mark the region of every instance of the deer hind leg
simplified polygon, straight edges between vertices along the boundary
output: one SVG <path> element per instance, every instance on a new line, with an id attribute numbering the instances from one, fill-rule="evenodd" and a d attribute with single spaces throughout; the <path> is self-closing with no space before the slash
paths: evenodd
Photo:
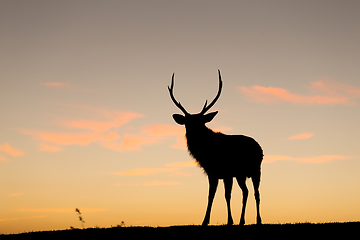
<path id="1" fill-rule="evenodd" d="M 210 214 L 213 201 L 217 189 L 218 183 L 218 179 L 216 178 L 208 177 L 209 181 L 209 191 L 208 200 L 208 204 L 205 217 L 202 224 L 203 226 L 207 226 L 209 224 L 210 218 Z"/>
<path id="2" fill-rule="evenodd" d="M 245 211 L 247 202 L 248 194 L 248 190 L 246 184 L 246 177 L 236 177 L 238 183 L 242 191 L 243 196 L 242 205 L 242 209 L 240 221 L 239 225 L 244 225 L 245 223 Z"/>
<path id="3" fill-rule="evenodd" d="M 233 183 L 233 179 L 232 177 L 230 178 L 224 178 L 224 179 L 225 197 L 227 205 L 228 215 L 228 220 L 227 225 L 231 225 L 233 224 L 233 220 L 231 212 L 230 202 L 231 198 L 231 194 Z"/>
<path id="4" fill-rule="evenodd" d="M 260 171 L 259 173 L 252 176 L 252 180 L 254 188 L 254 193 L 256 202 L 257 218 L 257 224 L 262 224 L 262 221 L 260 215 L 260 195 L 259 191 L 260 179 Z"/>

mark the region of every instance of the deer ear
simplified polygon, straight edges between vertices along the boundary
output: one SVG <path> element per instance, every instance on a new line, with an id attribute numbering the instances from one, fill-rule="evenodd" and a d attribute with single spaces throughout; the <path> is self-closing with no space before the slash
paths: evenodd
<path id="1" fill-rule="evenodd" d="M 211 121 L 216 115 L 218 112 L 217 110 L 216 112 L 212 112 L 205 115 L 204 116 L 205 123 L 207 123 Z"/>
<path id="2" fill-rule="evenodd" d="M 181 124 L 179 125 L 184 125 L 185 123 L 185 117 L 183 115 L 177 114 L 173 114 L 172 116 L 176 123 Z"/>

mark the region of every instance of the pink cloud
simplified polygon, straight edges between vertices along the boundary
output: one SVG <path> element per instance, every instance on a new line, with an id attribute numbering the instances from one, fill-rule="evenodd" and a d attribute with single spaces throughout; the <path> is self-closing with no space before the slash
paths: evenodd
<path id="1" fill-rule="evenodd" d="M 120 175 L 156 175 L 157 173 L 168 172 L 173 172 L 179 170 L 178 168 L 140 168 L 138 169 L 131 170 L 129 171 L 124 171 L 115 173 L 113 174 Z"/>
<path id="2" fill-rule="evenodd" d="M 49 212 L 66 213 L 75 212 L 75 208 L 42 208 L 38 209 L 34 208 L 27 208 L 25 209 L 19 209 L 16 211 L 21 212 Z M 95 208 L 83 208 L 82 207 L 81 212 L 88 212 L 86 213 L 95 212 L 107 211 L 107 209 Z"/>
<path id="3" fill-rule="evenodd" d="M 40 215 L 38 216 L 19 217 L 11 218 L 0 219 L 0 222 L 5 221 L 21 220 L 30 219 L 43 218 L 47 216 L 44 215 Z"/>
<path id="4" fill-rule="evenodd" d="M 124 134 L 123 138 L 122 136 L 122 141 L 118 142 L 119 141 L 101 141 L 101 145 L 105 147 L 114 151 L 122 152 L 131 151 L 136 151 L 141 150 L 141 147 L 145 145 L 151 145 L 158 142 L 158 139 L 156 138 L 144 135 L 128 134 Z"/>
<path id="5" fill-rule="evenodd" d="M 187 150 L 187 146 L 186 139 L 185 137 L 177 137 L 176 142 L 177 143 L 170 146 L 175 149 Z"/>
<path id="6" fill-rule="evenodd" d="M 175 182 L 166 182 L 154 180 L 154 181 L 149 182 L 141 184 L 144 186 L 161 186 L 174 185 L 178 185 L 181 183 Z"/>
<path id="7" fill-rule="evenodd" d="M 151 136 L 160 136 L 158 137 L 167 136 L 173 136 L 184 135 L 185 133 L 185 132 L 184 128 L 179 126 L 174 125 L 168 125 L 156 124 L 147 127 L 143 129 L 143 133 L 144 132 Z"/>
<path id="8" fill-rule="evenodd" d="M 5 143 L 1 145 L 0 146 L 0 151 L 4 152 L 16 158 L 16 157 L 23 156 L 24 154 L 23 152 L 12 147 L 6 143 Z"/>
<path id="9" fill-rule="evenodd" d="M 170 137 L 174 136 L 176 139 L 176 144 L 171 147 L 176 148 L 186 149 L 185 136 L 184 137 L 185 131 L 182 127 L 167 125 L 156 124 L 145 127 L 141 129 L 139 133 L 135 134 L 124 134 L 120 142 L 114 141 L 116 142 L 104 141 L 101 143 L 103 146 L 108 148 L 112 150 L 121 152 L 128 151 L 141 150 L 142 146 L 155 144 L 160 143 L 164 140 Z"/>
<path id="10" fill-rule="evenodd" d="M 111 111 L 104 109 L 84 106 L 59 104 L 68 108 L 74 108 L 78 112 L 89 117 L 88 119 L 78 120 L 57 121 L 58 124 L 64 127 L 77 130 L 83 130 L 80 132 L 67 132 L 59 131 L 55 132 L 49 131 L 43 131 L 24 129 L 26 130 L 20 130 L 21 133 L 32 136 L 36 140 L 40 141 L 39 148 L 40 151 L 44 151 L 57 152 L 63 150 L 58 146 L 75 145 L 87 145 L 93 142 L 98 142 L 103 146 L 109 149 L 122 152 L 129 151 L 140 150 L 142 146 L 154 144 L 159 141 L 160 137 L 158 136 L 151 136 L 142 130 L 137 134 L 125 134 L 121 137 L 116 133 L 111 131 L 113 128 L 117 128 L 136 118 L 142 117 L 144 115 L 132 112 L 125 112 Z M 105 121 L 93 120 L 93 118 L 99 118 L 100 117 L 106 119 Z"/>
<path id="11" fill-rule="evenodd" d="M 100 133 L 105 132 L 112 128 L 117 128 L 122 125 L 123 125 L 136 118 L 142 117 L 142 115 L 137 113 L 129 112 L 114 112 L 110 113 L 110 112 L 103 110 L 105 111 L 101 111 L 104 117 L 111 118 L 111 121 L 100 121 L 90 120 L 68 121 L 59 121 L 60 125 L 67 127 L 65 128 L 78 129 L 84 129 L 89 130 Z"/>
<path id="12" fill-rule="evenodd" d="M 0 156 L 0 162 L 9 162 L 10 160 L 4 157 Z"/>
<path id="13" fill-rule="evenodd" d="M 88 115 L 88 119 L 78 120 L 66 120 L 56 121 L 57 124 L 66 128 L 84 130 L 80 132 L 67 132 L 59 131 L 55 132 L 24 129 L 19 131 L 27 135 L 31 135 L 34 139 L 39 141 L 39 150 L 44 151 L 57 152 L 63 150 L 58 146 L 75 145 L 87 145 L 93 142 L 97 142 L 103 146 L 114 151 L 120 152 L 141 150 L 143 146 L 160 143 L 170 138 L 175 137 L 176 142 L 172 146 L 173 148 L 186 149 L 185 134 L 185 129 L 179 126 L 159 124 L 155 124 L 142 128 L 136 133 L 125 133 L 120 136 L 114 132 L 110 132 L 134 119 L 144 116 L 133 112 L 125 112 L 111 111 L 104 109 L 85 106 L 60 104 L 62 106 L 75 109 L 80 113 L 84 115 Z M 106 119 L 104 121 L 94 120 L 90 118 L 100 118 Z"/>
<path id="14" fill-rule="evenodd" d="M 337 82 L 334 81 L 329 79 L 323 79 L 325 80 L 321 80 L 314 82 L 311 83 L 311 87 L 312 89 L 328 93 L 329 94 L 334 94 L 334 95 L 342 93 L 347 95 L 348 97 L 353 98 L 359 98 L 360 96 L 360 88 L 352 86 Z"/>
<path id="15" fill-rule="evenodd" d="M 314 157 L 292 157 L 288 156 L 272 155 L 265 155 L 264 158 L 263 162 L 265 163 L 269 163 L 277 161 L 293 161 L 307 163 L 323 163 L 335 160 L 348 160 L 353 158 L 357 158 L 357 156 L 351 156 L 331 155 L 326 155 Z"/>
<path id="16" fill-rule="evenodd" d="M 123 176 L 137 176 L 152 175 L 156 175 L 160 173 L 166 173 L 167 176 L 174 177 L 184 176 L 187 177 L 191 175 L 186 172 L 187 171 L 181 171 L 185 168 L 197 166 L 199 165 L 194 161 L 189 161 L 185 162 L 176 162 L 165 164 L 166 167 L 152 168 L 141 168 L 124 171 L 119 172 L 111 173 L 112 174 Z M 171 182 L 166 182 L 152 181 L 154 182 L 147 183 L 142 185 L 150 186 L 171 185 L 177 184 L 179 183 Z M 122 184 L 116 184 L 113 186 L 122 186 Z M 141 184 L 134 184 L 136 185 L 140 185 Z"/>
<path id="17" fill-rule="evenodd" d="M 69 83 L 59 82 L 43 82 L 45 83 L 41 83 L 39 84 L 45 86 L 50 87 L 68 87 L 69 85 Z"/>
<path id="18" fill-rule="evenodd" d="M 22 193 L 11 193 L 13 194 L 8 194 L 8 196 L 12 197 L 21 196 L 24 194 Z"/>
<path id="19" fill-rule="evenodd" d="M 272 104 L 283 101 L 298 104 L 321 105 L 334 105 L 338 104 L 345 105 L 352 105 L 356 104 L 355 100 L 360 97 L 360 88 L 336 82 L 328 79 L 311 82 L 310 91 L 319 93 L 316 95 L 312 95 L 312 96 L 296 94 L 292 93 L 287 90 L 282 88 L 268 87 L 257 86 L 247 87 L 238 87 L 239 92 L 245 95 L 251 100 L 267 104 Z"/>
<path id="20" fill-rule="evenodd" d="M 198 166 L 198 163 L 195 161 L 188 161 L 186 162 L 175 162 L 166 164 L 166 166 L 175 167 L 189 167 Z"/>
<path id="21" fill-rule="evenodd" d="M 144 145 L 151 145 L 159 141 L 155 138 L 144 136 L 139 135 L 141 136 L 126 134 L 123 136 L 123 140 L 120 146 L 121 146 L 121 148 L 128 151 L 134 150 L 138 150 L 142 149 L 140 147 Z"/>
<path id="22" fill-rule="evenodd" d="M 149 136 L 154 137 L 158 139 L 164 139 L 164 137 L 175 136 L 176 138 L 176 144 L 175 144 L 171 146 L 172 148 L 183 149 L 187 149 L 186 144 L 185 135 L 185 131 L 184 127 L 179 126 L 167 125 L 160 124 L 156 124 L 147 127 L 142 130 L 142 132 L 148 134 Z"/>
<path id="23" fill-rule="evenodd" d="M 104 147 L 111 150 L 119 152 L 122 152 L 127 151 L 121 147 L 121 143 L 120 143 L 116 141 L 100 141 L 100 144 Z"/>
<path id="24" fill-rule="evenodd" d="M 104 144 L 108 147 L 118 151 L 125 150 L 140 150 L 142 145 L 151 145 L 157 143 L 159 143 L 172 137 L 176 137 L 175 138 L 176 143 L 171 145 L 172 148 L 180 149 L 185 150 L 187 149 L 185 134 L 185 130 L 182 126 L 159 124 L 155 124 L 142 128 L 139 135 L 132 135 L 128 134 L 124 135 L 123 141 L 120 145 L 118 144 L 108 142 Z M 214 129 L 214 131 L 222 131 L 231 130 L 231 128 L 226 127 L 222 127 L 217 129 Z"/>
<path id="25" fill-rule="evenodd" d="M 65 106 L 63 107 L 71 108 L 79 110 L 79 112 L 82 111 L 82 113 L 89 113 L 93 115 L 94 116 L 100 116 L 104 118 L 110 119 L 123 118 L 129 115 L 132 116 L 138 117 L 142 117 L 143 115 L 137 113 L 129 112 L 125 112 L 113 111 L 103 108 L 88 106 L 84 105 L 66 104 L 57 104 L 60 106 Z"/>
<path id="26" fill-rule="evenodd" d="M 58 152 L 62 150 L 63 149 L 57 146 L 50 145 L 44 144 L 40 144 L 39 146 L 39 150 L 41 151 L 54 152 Z"/>
<path id="27" fill-rule="evenodd" d="M 288 140 L 301 140 L 310 138 L 314 136 L 314 134 L 312 133 L 302 133 L 300 134 L 299 134 L 289 137 Z"/>
<path id="28" fill-rule="evenodd" d="M 31 130 L 21 130 L 22 133 L 27 135 L 31 135 L 34 139 L 45 142 L 52 143 L 60 145 L 86 145 L 99 140 L 112 141 L 120 138 L 119 137 L 118 134 L 111 132 L 106 135 L 104 134 L 81 132 L 82 133 L 73 133 L 51 132 L 47 132 Z"/>
<path id="29" fill-rule="evenodd" d="M 134 134 L 125 133 L 121 138 L 117 133 L 111 132 L 104 133 L 82 132 L 69 133 L 65 132 L 52 132 L 32 130 L 21 130 L 22 134 L 30 135 L 35 139 L 41 142 L 39 146 L 39 151 L 49 151 L 54 152 L 61 151 L 60 147 L 55 145 L 65 146 L 68 145 L 87 145 L 93 142 L 98 142 L 103 146 L 109 149 L 120 152 L 140 150 L 144 146 L 159 143 L 167 136 L 177 136 L 177 143 L 181 148 L 185 148 L 186 145 L 184 139 L 184 135 L 178 136 L 178 133 L 183 132 L 178 129 L 174 131 L 166 131 L 158 126 L 154 128 L 150 127 L 140 131 L 140 133 Z"/>

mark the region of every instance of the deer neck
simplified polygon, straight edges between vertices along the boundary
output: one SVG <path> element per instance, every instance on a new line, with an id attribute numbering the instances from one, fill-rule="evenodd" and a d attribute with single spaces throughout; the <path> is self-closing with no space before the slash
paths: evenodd
<path id="1" fill-rule="evenodd" d="M 211 129 L 207 128 L 204 124 L 203 126 L 195 128 L 186 127 L 186 136 L 188 143 L 193 141 L 197 141 L 206 139 L 214 133 Z"/>
<path id="2" fill-rule="evenodd" d="M 211 144 L 210 143 L 214 140 L 214 136 L 217 134 L 211 130 L 204 125 L 199 128 L 186 128 L 187 147 L 190 154 L 203 168 L 206 164 L 206 159 L 208 159 L 207 154 L 208 156 L 208 149 Z"/>

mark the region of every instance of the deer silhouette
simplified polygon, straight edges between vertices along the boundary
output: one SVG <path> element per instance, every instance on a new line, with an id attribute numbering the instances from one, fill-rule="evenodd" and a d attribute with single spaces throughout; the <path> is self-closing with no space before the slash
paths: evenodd
<path id="1" fill-rule="evenodd" d="M 253 138 L 242 135 L 227 135 L 220 132 L 215 132 L 204 125 L 214 118 L 218 111 L 205 114 L 215 103 L 218 99 L 221 93 L 222 85 L 220 70 L 218 70 L 219 80 L 219 89 L 217 94 L 213 101 L 208 105 L 206 101 L 204 106 L 200 113 L 194 114 L 189 114 L 180 103 L 176 101 L 173 93 L 174 83 L 174 73 L 172 76 L 171 86 L 168 88 L 171 98 L 174 103 L 185 115 L 175 114 L 171 115 L 177 124 L 185 125 L 186 131 L 187 147 L 190 154 L 204 170 L 208 177 L 209 185 L 208 203 L 206 213 L 202 225 L 207 226 L 210 221 L 210 215 L 213 201 L 217 188 L 219 179 L 223 179 L 224 183 L 226 201 L 228 213 L 228 225 L 233 225 L 230 203 L 233 179 L 235 177 L 242 191 L 243 196 L 242 203 L 242 209 L 240 221 L 240 225 L 245 225 L 245 211 L 248 195 L 248 190 L 246 184 L 246 179 L 251 178 L 253 183 L 257 214 L 257 224 L 261 224 L 260 209 L 259 211 L 260 199 L 259 189 L 261 170 L 261 164 L 263 157 L 263 152 L 261 147 Z"/>

